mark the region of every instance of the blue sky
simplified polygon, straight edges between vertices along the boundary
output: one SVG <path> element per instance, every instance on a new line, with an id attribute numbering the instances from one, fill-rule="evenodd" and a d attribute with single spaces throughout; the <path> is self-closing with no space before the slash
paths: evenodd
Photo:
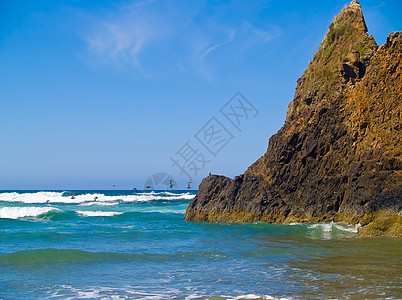
<path id="1" fill-rule="evenodd" d="M 193 159 L 201 154 L 207 163 L 191 174 L 194 188 L 210 172 L 232 177 L 241 173 L 266 151 L 268 140 L 283 124 L 288 104 L 292 99 L 297 78 L 301 76 L 326 33 L 333 18 L 348 1 L 128 1 L 81 1 L 75 0 L 9 1 L 0 1 L 0 189 L 110 189 L 113 183 L 119 189 L 142 188 L 148 177 L 159 172 L 170 174 L 176 179 L 178 186 L 184 188 L 188 179 L 172 162 L 171 158 L 178 158 L 181 149 L 188 141 L 194 151 Z M 369 32 L 381 46 L 390 32 L 401 30 L 401 1 L 368 1 L 361 1 Z M 234 137 L 214 156 L 194 137 L 213 116 Z M 258 112 L 243 118 L 240 131 L 219 111 L 239 90 Z"/>

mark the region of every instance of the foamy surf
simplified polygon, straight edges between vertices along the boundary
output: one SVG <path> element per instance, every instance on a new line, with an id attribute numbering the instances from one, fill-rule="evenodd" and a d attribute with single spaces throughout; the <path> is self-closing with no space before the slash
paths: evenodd
<path id="1" fill-rule="evenodd" d="M 11 219 L 16 219 L 28 217 L 35 217 L 43 215 L 51 211 L 60 211 L 59 209 L 51 207 L 2 207 L 0 210 L 0 218 Z"/>
<path id="2" fill-rule="evenodd" d="M 119 212 L 103 211 L 76 211 L 76 213 L 84 216 L 93 217 L 106 217 L 119 215 L 123 214 L 123 212 Z"/>
<path id="3" fill-rule="evenodd" d="M 194 194 L 186 193 L 178 193 L 164 192 L 158 193 L 151 191 L 153 192 L 142 193 L 138 193 L 130 195 L 115 195 L 111 196 L 100 193 L 90 193 L 75 195 L 72 197 L 73 192 L 46 192 L 24 193 L 10 192 L 0 193 L 0 201 L 9 202 L 34 203 L 66 203 L 70 204 L 85 203 L 92 203 L 88 205 L 103 203 L 99 205 L 113 205 L 110 203 L 125 202 L 142 202 L 157 201 L 161 200 L 165 201 L 178 200 L 192 200 L 195 196 Z"/>
<path id="4" fill-rule="evenodd" d="M 192 294 L 180 297 L 175 297 L 180 291 L 172 288 L 168 288 L 155 292 L 146 292 L 135 287 L 127 286 L 123 288 L 107 287 L 99 287 L 76 288 L 71 286 L 63 285 L 62 286 L 56 287 L 51 296 L 56 298 L 68 295 L 68 299 L 73 299 L 77 298 L 84 299 L 140 299 L 148 300 L 167 299 L 176 299 L 176 298 L 188 300 L 208 300 L 208 299 L 225 300 L 289 300 L 289 298 L 284 298 L 267 295 L 262 295 L 248 294 L 235 296 L 217 295 Z"/>
<path id="5" fill-rule="evenodd" d="M 0 202 L 0 267 L 1 297 L 9 299 L 23 299 L 34 294 L 37 299 L 147 299 L 232 300 L 284 299 L 342 299 L 359 297 L 389 299 L 397 298 L 395 291 L 401 285 L 398 277 L 383 274 L 394 274 L 396 264 L 400 259 L 400 243 L 391 239 L 360 239 L 356 233 L 357 227 L 338 223 L 280 225 L 259 222 L 248 224 L 213 224 L 184 221 L 183 214 L 190 200 L 168 201 L 189 191 L 179 191 L 174 195 L 163 193 L 144 193 L 135 195 L 130 191 L 88 191 L 65 192 L 54 191 L 55 198 L 69 201 L 73 193 L 79 197 L 88 197 L 89 201 L 78 203 L 52 203 L 28 204 L 13 202 Z M 95 195 L 140 197 L 164 197 L 162 201 L 94 201 Z M 43 269 L 57 274 L 58 283 L 49 283 L 49 276 L 43 276 Z M 24 191 L 15 191 L 17 197 Z M 35 190 L 25 192 L 30 194 L 36 194 Z M 61 286 L 67 282 L 72 286 Z M 38 192 L 36 197 L 45 195 Z"/>
<path id="6" fill-rule="evenodd" d="M 357 234 L 358 232 L 358 228 L 362 225 L 358 224 L 354 225 L 349 225 L 341 223 L 329 222 L 331 223 L 321 223 L 308 225 L 307 227 L 310 231 L 310 235 L 317 238 L 329 239 L 340 235 L 342 236 L 346 234 Z"/>

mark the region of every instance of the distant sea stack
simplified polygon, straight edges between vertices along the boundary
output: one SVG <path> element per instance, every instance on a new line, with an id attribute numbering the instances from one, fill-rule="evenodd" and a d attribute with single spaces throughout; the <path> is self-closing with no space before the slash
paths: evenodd
<path id="1" fill-rule="evenodd" d="M 246 170 L 243 174 L 232 179 L 222 176 L 211 175 L 203 180 L 196 196 L 187 209 L 185 220 L 212 222 L 262 222 L 288 224 L 293 223 L 334 221 L 360 225 L 359 234 L 369 236 L 385 235 L 402 237 L 402 137 L 401 132 L 402 88 L 401 65 L 402 32 L 392 32 L 383 46 L 379 47 L 372 36 L 368 35 L 360 4 L 353 1 L 334 18 L 327 34 L 302 77 L 298 79 L 294 98 L 289 105 L 285 124 L 269 141 L 267 152 Z"/>

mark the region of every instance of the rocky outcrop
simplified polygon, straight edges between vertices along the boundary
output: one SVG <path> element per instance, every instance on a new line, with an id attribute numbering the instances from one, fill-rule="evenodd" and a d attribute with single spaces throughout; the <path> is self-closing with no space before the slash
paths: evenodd
<path id="1" fill-rule="evenodd" d="M 383 235 L 402 236 L 402 162 L 401 123 L 402 91 L 401 66 L 402 32 L 395 32 L 390 34 L 385 45 L 378 47 L 372 36 L 368 35 L 360 4 L 353 0 L 334 20 L 320 47 L 297 84 L 294 98 L 289 105 L 285 124 L 269 141 L 267 152 L 241 175 L 232 179 L 222 176 L 213 175 L 204 179 L 195 198 L 186 211 L 185 220 L 213 222 L 252 222 L 259 221 L 273 223 L 316 222 L 338 221 L 361 225 L 359 232 L 364 235 Z"/>

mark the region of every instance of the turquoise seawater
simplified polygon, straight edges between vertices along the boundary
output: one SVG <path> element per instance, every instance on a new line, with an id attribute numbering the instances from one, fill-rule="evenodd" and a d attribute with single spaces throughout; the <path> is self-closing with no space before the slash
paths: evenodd
<path id="1" fill-rule="evenodd" d="M 188 222 L 183 220 L 185 209 L 196 193 L 187 191 L 154 192 L 108 191 L 54 191 L 50 192 L 28 191 L 0 191 L 0 299 L 277 299 L 402 299 L 402 243 L 400 239 L 386 238 L 358 238 L 355 227 L 331 223 L 326 224 L 280 225 L 262 224 L 212 224 Z"/>

